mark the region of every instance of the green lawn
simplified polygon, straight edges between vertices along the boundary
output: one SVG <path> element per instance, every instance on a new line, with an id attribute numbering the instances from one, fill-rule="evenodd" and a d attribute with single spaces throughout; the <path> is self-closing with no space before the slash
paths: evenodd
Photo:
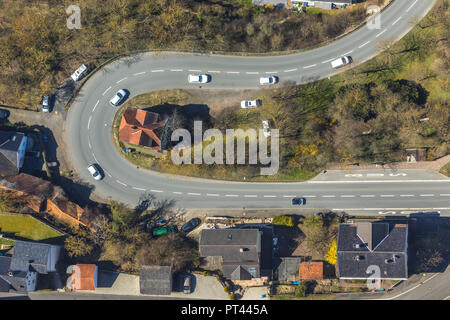
<path id="1" fill-rule="evenodd" d="M 14 238 L 27 240 L 42 241 L 46 242 L 55 243 L 62 241 L 62 234 L 52 229 L 46 225 L 35 219 L 30 216 L 12 215 L 4 214 L 0 214 L 0 229 L 3 234 L 7 234 L 4 236 Z"/>

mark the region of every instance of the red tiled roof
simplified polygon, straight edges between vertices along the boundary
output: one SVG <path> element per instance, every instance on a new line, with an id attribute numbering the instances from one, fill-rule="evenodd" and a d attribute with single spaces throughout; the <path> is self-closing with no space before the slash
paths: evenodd
<path id="1" fill-rule="evenodd" d="M 96 265 L 92 264 L 77 264 L 73 270 L 72 273 L 73 276 L 72 279 L 73 288 L 76 290 L 95 290 L 94 274 L 95 274 Z M 75 276 L 77 271 L 79 271 L 79 277 Z M 76 280 L 79 279 L 79 281 Z"/>
<path id="2" fill-rule="evenodd" d="M 316 279 L 323 279 L 323 262 L 302 262 L 299 269 L 299 276 L 301 280 Z"/>
<path id="3" fill-rule="evenodd" d="M 161 149 L 161 144 L 160 138 L 155 132 L 155 130 L 164 126 L 166 120 L 160 120 L 159 114 L 135 108 L 127 108 L 122 117 L 119 129 L 119 139 L 120 141 L 152 148 L 155 149 Z"/>

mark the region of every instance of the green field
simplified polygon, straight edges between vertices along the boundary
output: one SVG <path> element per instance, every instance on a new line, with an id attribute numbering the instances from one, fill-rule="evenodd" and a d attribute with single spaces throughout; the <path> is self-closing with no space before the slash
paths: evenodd
<path id="1" fill-rule="evenodd" d="M 0 214 L 0 227 L 1 233 L 8 237 L 14 238 L 22 240 L 28 240 L 41 241 L 51 243 L 57 243 L 62 242 L 62 234 L 54 230 L 46 225 L 35 219 L 29 216 L 15 215 L 4 214 Z"/>

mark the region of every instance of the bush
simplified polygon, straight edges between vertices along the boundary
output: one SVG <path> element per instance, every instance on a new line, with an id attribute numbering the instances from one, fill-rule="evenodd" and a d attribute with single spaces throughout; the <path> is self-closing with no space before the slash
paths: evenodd
<path id="1" fill-rule="evenodd" d="M 294 225 L 293 219 L 292 216 L 274 216 L 272 224 L 275 225 L 280 225 L 289 227 L 293 227 Z"/>
<path id="2" fill-rule="evenodd" d="M 225 293 L 229 293 L 229 288 L 230 287 L 226 286 L 225 285 L 224 290 Z"/>
<path id="3" fill-rule="evenodd" d="M 207 271 L 203 271 L 203 276 L 206 276 L 204 277 L 209 276 L 209 272 Z"/>
<path id="4" fill-rule="evenodd" d="M 235 297 L 234 293 L 230 293 L 229 295 L 229 299 L 231 300 L 235 300 Z"/>
<path id="5" fill-rule="evenodd" d="M 297 286 L 295 290 L 295 296 L 298 297 L 306 297 L 307 293 L 307 283 L 305 282 L 300 282 Z"/>

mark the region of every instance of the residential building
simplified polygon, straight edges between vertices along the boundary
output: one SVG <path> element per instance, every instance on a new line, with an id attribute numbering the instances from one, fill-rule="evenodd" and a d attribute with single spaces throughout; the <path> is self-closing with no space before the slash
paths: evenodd
<path id="1" fill-rule="evenodd" d="M 162 144 L 163 136 L 165 132 L 164 128 L 167 122 L 167 118 L 162 120 L 159 114 L 135 108 L 127 108 L 122 117 L 119 129 L 119 140 L 122 142 L 141 146 L 160 151 L 162 148 Z"/>
<path id="2" fill-rule="evenodd" d="M 142 266 L 139 280 L 140 290 L 140 294 L 157 295 L 170 295 L 172 291 L 172 286 L 173 278 L 172 271 L 170 266 Z"/>
<path id="3" fill-rule="evenodd" d="M 324 265 L 322 261 L 311 261 L 309 262 L 302 262 L 299 268 L 299 279 L 302 280 L 319 280 L 324 278 Z"/>
<path id="4" fill-rule="evenodd" d="M 18 174 L 23 165 L 25 157 L 26 148 L 28 139 L 24 133 L 17 132 L 11 131 L 0 131 L 0 176 L 6 177 L 7 176 L 12 176 Z"/>
<path id="5" fill-rule="evenodd" d="M 366 0 L 317 0 L 311 1 L 295 0 L 291 0 L 291 6 L 294 7 L 308 6 L 309 7 L 317 7 L 328 10 L 354 4 L 361 2 L 363 2 Z"/>
<path id="6" fill-rule="evenodd" d="M 94 264 L 76 264 L 72 271 L 72 286 L 74 290 L 94 290 L 97 288 L 98 278 L 98 267 Z"/>
<path id="7" fill-rule="evenodd" d="M 15 244 L 9 253 L 13 256 L 0 256 L 0 292 L 11 292 L 24 293 L 36 290 L 37 282 L 39 275 L 43 275 L 56 271 L 56 264 L 59 259 L 61 246 L 15 240 Z"/>
<path id="8" fill-rule="evenodd" d="M 261 243 L 262 231 L 255 229 L 208 229 L 202 231 L 200 237 L 199 246 L 200 256 L 206 259 L 215 260 L 225 278 L 232 280 L 248 280 L 261 277 Z"/>
<path id="9" fill-rule="evenodd" d="M 394 279 L 399 280 L 408 278 L 408 225 L 397 223 L 390 224 L 386 222 L 360 222 L 358 223 L 350 223 L 340 224 L 338 229 L 337 250 L 337 270 L 338 278 L 343 279 L 367 279 L 373 271 L 369 270 L 369 266 L 376 266 L 380 268 L 380 279 Z"/>

